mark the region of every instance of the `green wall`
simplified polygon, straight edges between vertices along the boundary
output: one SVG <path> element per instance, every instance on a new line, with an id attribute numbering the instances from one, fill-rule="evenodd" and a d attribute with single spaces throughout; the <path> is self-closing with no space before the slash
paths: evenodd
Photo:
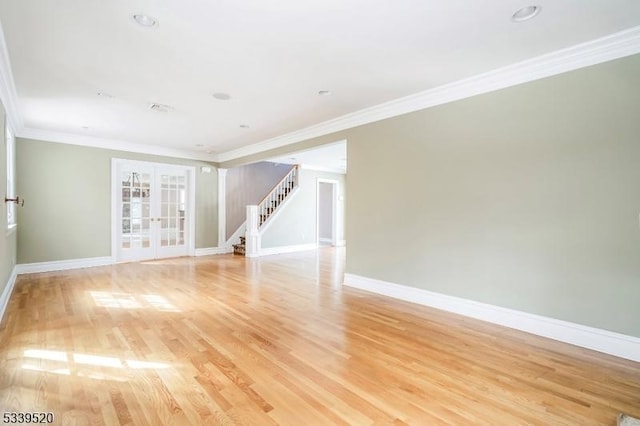
<path id="1" fill-rule="evenodd" d="M 269 248 L 316 243 L 317 239 L 316 219 L 317 209 L 317 179 L 322 178 L 338 181 L 338 194 L 344 198 L 345 192 L 345 175 L 312 170 L 302 168 L 299 174 L 299 187 L 293 198 L 287 201 L 286 208 L 277 214 L 272 220 L 262 237 L 262 248 Z M 344 239 L 344 201 L 338 201 L 337 240 Z"/>
<path id="2" fill-rule="evenodd" d="M 640 54 L 545 79 L 355 128 L 348 132 L 347 243 L 347 272 L 640 337 Z"/>
<path id="3" fill-rule="evenodd" d="M 0 209 L 0 223 L 2 224 L 0 234 L 0 295 L 2 295 L 7 285 L 16 262 L 16 231 L 7 232 L 7 204 L 2 201 Z M 0 151 L 0 182 L 2 182 L 3 187 L 1 191 L 4 195 L 6 189 L 7 164 L 6 151 L 6 147 L 5 124 L 7 117 L 3 106 L 0 103 L 0 125 L 2 126 L 0 130 L 2 143 Z"/>
<path id="4" fill-rule="evenodd" d="M 212 164 L 196 161 L 64 144 L 18 138 L 16 143 L 17 159 L 17 193 L 25 198 L 25 208 L 19 209 L 18 220 L 19 224 L 17 262 L 27 263 L 111 256 L 111 159 L 116 158 L 196 166 L 196 248 L 217 247 L 217 174 L 214 167 L 210 174 L 201 173 L 199 166 Z"/>
<path id="5" fill-rule="evenodd" d="M 630 335 L 640 337 L 640 133 L 640 54 L 606 63 L 300 142 L 295 148 L 311 147 L 346 139 L 348 152 L 348 177 L 346 215 L 347 255 L 346 272 Z M 234 163 L 259 160 L 283 152 L 279 149 L 238 159 Z"/>

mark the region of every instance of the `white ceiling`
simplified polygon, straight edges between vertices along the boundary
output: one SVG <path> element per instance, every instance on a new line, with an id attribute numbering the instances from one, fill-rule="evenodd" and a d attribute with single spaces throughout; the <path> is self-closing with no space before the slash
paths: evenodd
<path id="1" fill-rule="evenodd" d="M 228 154 L 354 112 L 640 25 L 640 0 L 537 0 L 543 12 L 531 21 L 516 24 L 509 19 L 516 10 L 530 3 L 525 0 L 304 0 L 232 0 L 187 0 L 175 1 L 143 0 L 6 0 L 0 2 L 0 18 L 13 77 L 16 112 L 24 134 L 57 135 L 54 139 L 117 141 L 158 150 L 178 150 L 209 159 L 230 158 Z M 160 24 L 151 29 L 138 26 L 131 17 L 139 12 L 153 16 Z M 151 102 L 173 106 L 171 113 L 149 110 Z M 212 98 L 214 91 L 232 95 L 228 102 Z M 330 96 L 318 96 L 319 90 L 331 90 Z M 98 92 L 109 93 L 111 98 L 97 96 Z"/>
<path id="2" fill-rule="evenodd" d="M 307 168 L 345 174 L 347 171 L 347 141 L 341 141 L 335 143 L 323 145 L 319 147 L 302 151 L 293 152 L 286 155 L 273 158 L 266 160 L 274 163 L 293 164 L 299 164 Z"/>

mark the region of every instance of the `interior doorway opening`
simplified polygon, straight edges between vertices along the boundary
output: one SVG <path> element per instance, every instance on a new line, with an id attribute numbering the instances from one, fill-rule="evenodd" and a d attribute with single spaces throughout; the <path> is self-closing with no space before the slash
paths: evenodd
<path id="1" fill-rule="evenodd" d="M 317 242 L 318 246 L 334 246 L 338 245 L 337 234 L 337 220 L 338 188 L 338 181 L 327 179 L 318 179 L 317 184 Z"/>

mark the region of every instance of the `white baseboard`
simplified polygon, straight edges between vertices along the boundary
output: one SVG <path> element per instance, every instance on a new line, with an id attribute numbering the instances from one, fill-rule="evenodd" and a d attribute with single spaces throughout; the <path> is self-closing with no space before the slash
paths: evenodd
<path id="1" fill-rule="evenodd" d="M 233 252 L 232 248 L 230 249 L 226 247 L 211 247 L 209 248 L 199 248 L 195 250 L 195 256 L 200 256 L 215 255 L 229 253 Z"/>
<path id="2" fill-rule="evenodd" d="M 428 291 L 421 289 L 378 280 L 346 273 L 344 277 L 344 285 L 435 308 L 516 329 L 593 350 L 635 361 L 640 362 L 640 338 L 537 315 Z"/>
<path id="3" fill-rule="evenodd" d="M 4 290 L 0 296 L 0 324 L 1 324 L 6 309 L 16 281 L 17 275 L 16 267 L 14 267 L 4 288 Z"/>
<path id="4" fill-rule="evenodd" d="M 16 265 L 16 272 L 18 275 L 28 273 L 37 273 L 73 269 L 101 266 L 114 264 L 114 259 L 109 256 L 105 257 L 99 257 L 67 260 L 46 262 L 42 262 Z"/>
<path id="5" fill-rule="evenodd" d="M 259 252 L 259 256 L 263 256 L 288 253 L 303 251 L 314 250 L 318 248 L 317 243 L 311 243 L 309 244 L 303 244 L 287 246 L 283 246 L 270 248 L 261 248 Z"/>

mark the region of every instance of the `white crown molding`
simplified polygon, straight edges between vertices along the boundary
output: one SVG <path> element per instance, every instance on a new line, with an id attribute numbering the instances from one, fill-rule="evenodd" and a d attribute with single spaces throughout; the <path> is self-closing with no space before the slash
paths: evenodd
<path id="1" fill-rule="evenodd" d="M 23 120 L 17 105 L 17 94 L 15 88 L 14 80 L 11 67 L 3 29 L 0 22 L 0 96 L 7 114 L 9 125 L 15 133 L 23 127 Z"/>
<path id="2" fill-rule="evenodd" d="M 114 259 L 109 256 L 105 257 L 101 257 L 63 260 L 59 261 L 41 262 L 25 264 L 20 264 L 16 265 L 16 273 L 19 275 L 29 273 L 36 273 L 75 269 L 86 268 L 90 267 L 110 265 L 114 263 Z"/>
<path id="3" fill-rule="evenodd" d="M 555 75 L 593 65 L 640 53 L 640 25 L 627 30 L 530 59 L 481 74 L 358 111 L 274 138 L 218 154 L 217 161 L 223 162 L 258 153 L 362 125 L 454 101 Z"/>
<path id="4" fill-rule="evenodd" d="M 427 306 L 523 331 L 589 349 L 635 361 L 640 362 L 640 338 L 537 315 L 433 292 L 421 289 L 345 273 L 344 278 L 344 285 L 414 303 Z"/>
<path id="5" fill-rule="evenodd" d="M 8 305 L 10 297 L 12 293 L 17 277 L 17 272 L 15 266 L 12 271 L 4 288 L 4 290 L 0 296 L 0 324 L 2 324 L 2 320 L 4 316 L 5 311 Z"/>
<path id="6" fill-rule="evenodd" d="M 16 132 L 17 136 L 22 138 L 40 140 L 59 143 L 122 151 L 139 153 L 177 158 L 214 162 L 216 157 L 213 155 L 184 150 L 161 147 L 153 145 L 139 144 L 120 140 L 103 138 L 53 131 L 28 128 L 23 128 Z"/>

